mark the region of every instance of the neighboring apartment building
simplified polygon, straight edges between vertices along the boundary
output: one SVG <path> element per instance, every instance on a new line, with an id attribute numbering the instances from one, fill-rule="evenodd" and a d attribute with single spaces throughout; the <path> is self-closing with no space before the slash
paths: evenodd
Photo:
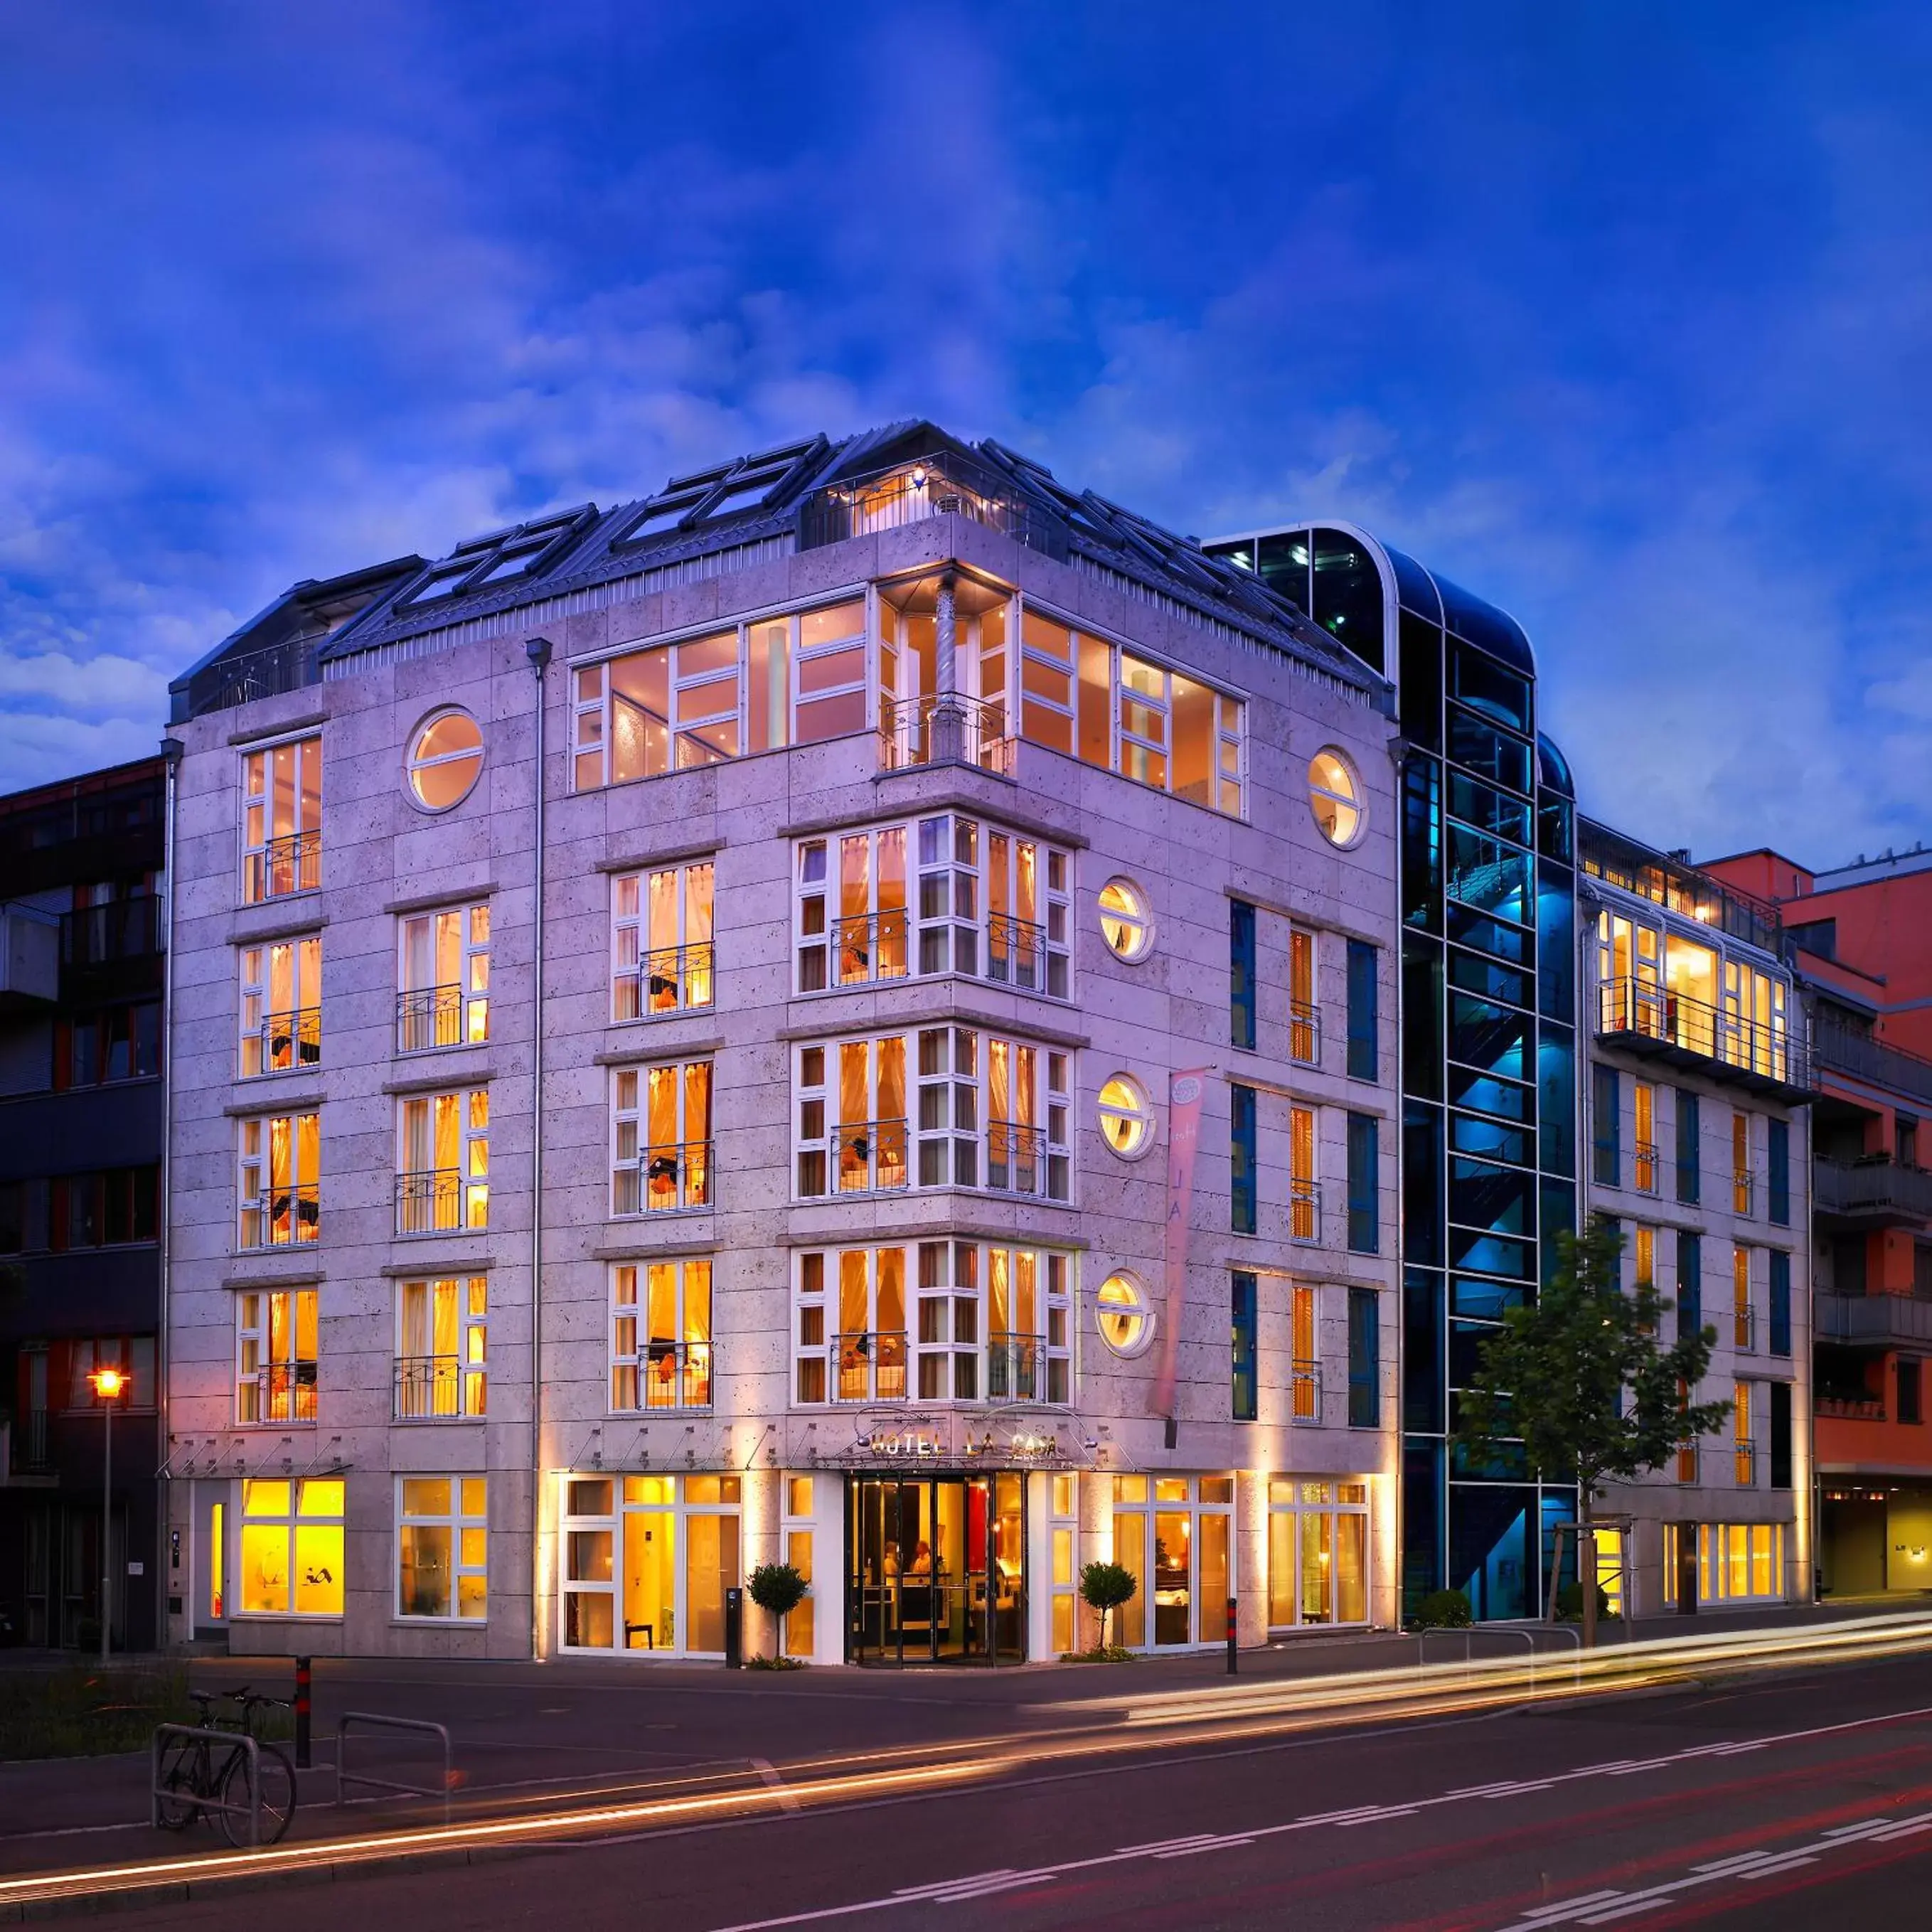
<path id="1" fill-rule="evenodd" d="M 98 1644 L 104 1572 L 109 1580 L 107 1615 L 115 1647 L 151 1650 L 158 1639 L 157 1356 L 160 1306 L 165 764 L 155 758 L 0 798 L 0 1642 L 92 1648 Z M 89 1376 L 111 1366 L 131 1378 L 113 1420 L 111 1526 L 103 1550 L 104 1419 Z"/>
<path id="2" fill-rule="evenodd" d="M 1932 1354 L 1932 1184 L 1922 1122 L 1932 1110 L 1932 854 L 1916 849 L 1815 874 L 1769 850 L 1742 854 L 1710 868 L 1780 904 L 1809 1007 L 1818 1090 L 1813 1172 L 1816 1296 L 1816 1451 L 1819 1481 L 1820 1570 L 1825 1588 L 1838 1596 L 1932 1588 L 1932 1431 L 1925 1423 L 1924 1363 Z"/>
<path id="3" fill-rule="evenodd" d="M 1528 640 L 1513 619 L 1358 529 L 1339 524 L 1274 530 L 1207 545 L 1296 603 L 1396 689 L 1402 754 L 1400 892 L 1402 956 L 1402 1598 L 1406 1609 L 1444 1586 L 1463 1590 L 1479 1618 L 1534 1616 L 1548 1602 L 1552 1579 L 1574 1575 L 1575 1485 L 1526 1481 L 1509 1468 L 1472 1468 L 1451 1445 L 1459 1396 L 1502 1315 L 1523 1303 L 1555 1262 L 1555 1235 L 1576 1225 L 1576 1007 L 1574 787 L 1562 755 L 1537 728 L 1537 665 Z"/>
<path id="4" fill-rule="evenodd" d="M 1390 685 L 1253 578 L 1005 451 L 916 424 L 747 457 L 612 512 L 584 508 L 288 594 L 178 682 L 169 1494 L 184 1562 L 170 1637 L 221 1634 L 235 1652 L 705 1656 L 723 1648 L 725 1595 L 756 1563 L 788 1558 L 813 1585 L 785 1640 L 820 1663 L 1040 1658 L 1098 1634 L 1075 1595 L 1080 1565 L 1111 1556 L 1142 1581 L 1118 1634 L 1142 1648 L 1219 1642 L 1233 1598 L 1242 1636 L 1396 1618 L 1396 814 Z"/>
<path id="5" fill-rule="evenodd" d="M 1636 1483 L 1610 1485 L 1599 1512 L 1612 1526 L 1598 1537 L 1604 1582 L 1618 1607 L 1647 1616 L 1665 1609 L 1810 1598 L 1812 1593 L 1813 1504 L 1808 1426 L 1810 1378 L 1810 1073 L 1806 1032 L 1774 907 L 1586 818 L 1579 827 L 1584 910 L 1579 974 L 1588 1033 L 1586 1211 L 1612 1220 L 1625 1237 L 1625 1281 L 1651 1280 L 1672 1306 L 1666 1337 L 1712 1327 L 1718 1338 L 1708 1378 L 1687 1400 L 1730 1401 L 1732 1412 L 1722 1433 L 1680 1450 L 1668 1467 Z"/>

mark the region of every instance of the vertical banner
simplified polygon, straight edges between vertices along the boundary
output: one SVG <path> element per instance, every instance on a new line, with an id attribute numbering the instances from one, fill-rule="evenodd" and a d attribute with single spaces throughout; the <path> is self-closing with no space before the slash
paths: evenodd
<path id="1" fill-rule="evenodd" d="M 1165 1243 L 1166 1298 L 1162 1324 L 1159 1363 L 1149 1413 L 1168 1419 L 1171 1429 L 1175 1415 L 1178 1348 L 1186 1300 L 1188 1238 L 1196 1153 L 1207 1069 L 1174 1073 L 1170 1084 L 1167 1197 Z"/>

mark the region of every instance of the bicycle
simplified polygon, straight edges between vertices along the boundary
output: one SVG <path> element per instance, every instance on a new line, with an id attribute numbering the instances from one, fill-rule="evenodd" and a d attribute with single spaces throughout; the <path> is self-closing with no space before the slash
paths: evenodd
<path id="1" fill-rule="evenodd" d="M 172 1738 L 163 1760 L 156 1801 L 157 1816 L 164 1828 L 183 1832 L 208 1808 L 232 1845 L 240 1847 L 249 1844 L 247 1809 L 250 1795 L 246 1750 L 238 1743 L 225 1750 L 205 1736 Z M 256 1800 L 260 1808 L 260 1844 L 275 1844 L 286 1834 L 296 1808 L 297 1786 L 294 1768 L 286 1753 L 273 1744 L 256 1740 Z M 254 1694 L 246 1684 L 231 1691 L 188 1694 L 200 1709 L 201 1730 L 235 1731 L 251 1738 L 254 1711 L 260 1706 L 288 1706 L 289 1700 Z M 238 1706 L 239 1720 L 219 1720 L 210 1708 L 218 1702 Z"/>

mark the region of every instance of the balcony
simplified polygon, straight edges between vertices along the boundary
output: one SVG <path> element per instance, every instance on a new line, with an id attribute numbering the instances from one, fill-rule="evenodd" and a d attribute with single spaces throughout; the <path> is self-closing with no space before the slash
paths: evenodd
<path id="1" fill-rule="evenodd" d="M 848 1333 L 834 1337 L 830 1348 L 831 1394 L 834 1402 L 848 1403 L 904 1401 L 907 1394 L 907 1335 L 902 1330 Z"/>
<path id="2" fill-rule="evenodd" d="M 244 1036 L 244 1075 L 250 1076 L 313 1066 L 320 1064 L 320 1008 L 313 1006 L 290 1012 L 267 1014 L 258 1030 Z"/>
<path id="3" fill-rule="evenodd" d="M 1042 1197 L 1048 1192 L 1045 1136 L 1038 1128 L 1010 1122 L 993 1121 L 988 1123 L 986 1145 L 987 1186 L 992 1190 Z"/>
<path id="4" fill-rule="evenodd" d="M 714 1345 L 711 1341 L 652 1339 L 645 1342 L 634 1365 L 626 1362 L 618 1370 L 614 1407 L 625 1412 L 641 1413 L 710 1409 L 713 1398 Z"/>
<path id="5" fill-rule="evenodd" d="M 246 856 L 245 901 L 251 904 L 320 889 L 321 840 L 319 831 L 304 831 L 272 839 L 262 850 L 249 853 Z"/>
<path id="6" fill-rule="evenodd" d="M 1932 1104 L 1932 1062 L 1900 1049 L 1843 1023 L 1828 1007 L 1820 1006 L 1814 1022 L 1813 1052 L 1816 1066 Z"/>
<path id="7" fill-rule="evenodd" d="M 1898 1163 L 1888 1156 L 1846 1163 L 1820 1157 L 1814 1162 L 1814 1212 L 1818 1223 L 1870 1229 L 1886 1226 L 1922 1226 L 1932 1220 L 1932 1172 Z"/>
<path id="8" fill-rule="evenodd" d="M 906 978 L 910 970 L 908 953 L 908 913 L 902 908 L 834 920 L 830 929 L 830 949 L 837 985 L 841 987 Z"/>
<path id="9" fill-rule="evenodd" d="M 243 1376 L 238 1382 L 238 1423 L 244 1425 L 269 1425 L 281 1424 L 313 1424 L 316 1419 L 318 1366 L 314 1360 L 296 1360 L 270 1365 L 252 1374 Z"/>
<path id="10" fill-rule="evenodd" d="M 899 1190 L 909 1186 L 907 1123 L 902 1118 L 843 1124 L 830 1134 L 825 1155 L 813 1151 L 801 1155 L 801 1193 L 822 1193 L 828 1158 L 833 1192 L 840 1193 Z M 816 1188 L 805 1187 L 806 1162 L 816 1160 L 820 1185 Z"/>
<path id="11" fill-rule="evenodd" d="M 1655 1060 L 1790 1105 L 1808 1104 L 1814 1096 L 1808 1057 L 1802 1039 L 1787 1030 L 1750 1021 L 1648 981 L 1628 979 L 1604 981 L 1598 985 L 1596 1031 L 1600 1040 L 1636 1058 Z"/>
<path id="12" fill-rule="evenodd" d="M 1289 1058 L 1298 1064 L 1318 1066 L 1321 1056 L 1321 1012 L 1318 1004 L 1292 998 L 1290 1001 Z"/>
<path id="13" fill-rule="evenodd" d="M 616 980 L 616 1018 L 620 1021 L 652 1018 L 710 1007 L 714 1001 L 714 948 L 707 941 L 652 950 L 644 955 L 634 970 L 626 970 Z"/>
<path id="14" fill-rule="evenodd" d="M 621 1216 L 707 1207 L 712 1204 L 712 1148 L 709 1140 L 678 1144 L 655 1144 L 646 1147 L 636 1166 L 619 1168 L 614 1174 L 613 1213 Z"/>
<path id="15" fill-rule="evenodd" d="M 395 1233 L 400 1237 L 487 1226 L 488 1183 L 483 1180 L 466 1180 L 460 1168 L 405 1172 L 397 1177 L 395 1188 Z"/>
<path id="16" fill-rule="evenodd" d="M 61 916 L 61 954 L 62 966 L 73 969 L 152 956 L 164 950 L 160 898 L 151 893 L 68 911 Z"/>
<path id="17" fill-rule="evenodd" d="M 464 1365 L 458 1354 L 448 1354 L 398 1358 L 394 1364 L 394 1418 L 399 1420 L 460 1419 L 478 1417 L 485 1413 L 486 1376 L 482 1364 Z"/>
<path id="18" fill-rule="evenodd" d="M 803 551 L 879 531 L 902 528 L 943 515 L 962 515 L 1058 560 L 1066 556 L 1066 536 L 1054 521 L 1030 503 L 1010 496 L 997 476 L 953 453 L 895 465 L 883 471 L 836 482 L 810 494 L 800 506 L 798 544 Z"/>
<path id="19" fill-rule="evenodd" d="M 1899 1346 L 1923 1348 L 1932 1346 L 1932 1301 L 1890 1294 L 1854 1296 L 1820 1294 L 1814 1298 L 1814 1336 L 1817 1340 L 1881 1348 Z"/>
<path id="20" fill-rule="evenodd" d="M 1317 1244 L 1321 1240 L 1321 1203 L 1318 1184 L 1312 1180 L 1292 1177 L 1289 1185 L 1289 1236 L 1293 1242 Z"/>
<path id="21" fill-rule="evenodd" d="M 1733 1351 L 1737 1353 L 1754 1353 L 1756 1348 L 1756 1310 L 1747 1304 L 1740 1304 L 1734 1306 L 1729 1321 L 1730 1340 Z"/>
<path id="22" fill-rule="evenodd" d="M 962 764 L 1004 776 L 1012 775 L 1015 740 L 1010 734 L 1005 706 L 956 696 L 946 700 L 928 696 L 898 700 L 880 699 L 879 730 L 880 768 L 890 771 L 950 764 Z"/>
<path id="23" fill-rule="evenodd" d="M 1885 1401 L 1877 1397 L 1849 1397 L 1821 1394 L 1814 1398 L 1814 1413 L 1818 1418 L 1882 1424 L 1888 1420 Z"/>
<path id="24" fill-rule="evenodd" d="M 486 1042 L 488 1037 L 488 996 L 480 994 L 466 997 L 460 986 L 453 983 L 399 993 L 396 1008 L 396 1051 L 400 1054 L 412 1054 Z"/>

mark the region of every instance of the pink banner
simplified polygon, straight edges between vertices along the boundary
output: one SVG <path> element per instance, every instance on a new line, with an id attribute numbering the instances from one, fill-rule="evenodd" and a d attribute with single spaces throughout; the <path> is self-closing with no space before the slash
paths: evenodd
<path id="1" fill-rule="evenodd" d="M 1188 1240 L 1196 1160 L 1207 1069 L 1178 1072 L 1171 1077 L 1168 1127 L 1168 1183 L 1165 1244 L 1166 1298 L 1158 1366 L 1149 1412 L 1172 1421 L 1175 1415 L 1178 1350 L 1186 1300 Z"/>

